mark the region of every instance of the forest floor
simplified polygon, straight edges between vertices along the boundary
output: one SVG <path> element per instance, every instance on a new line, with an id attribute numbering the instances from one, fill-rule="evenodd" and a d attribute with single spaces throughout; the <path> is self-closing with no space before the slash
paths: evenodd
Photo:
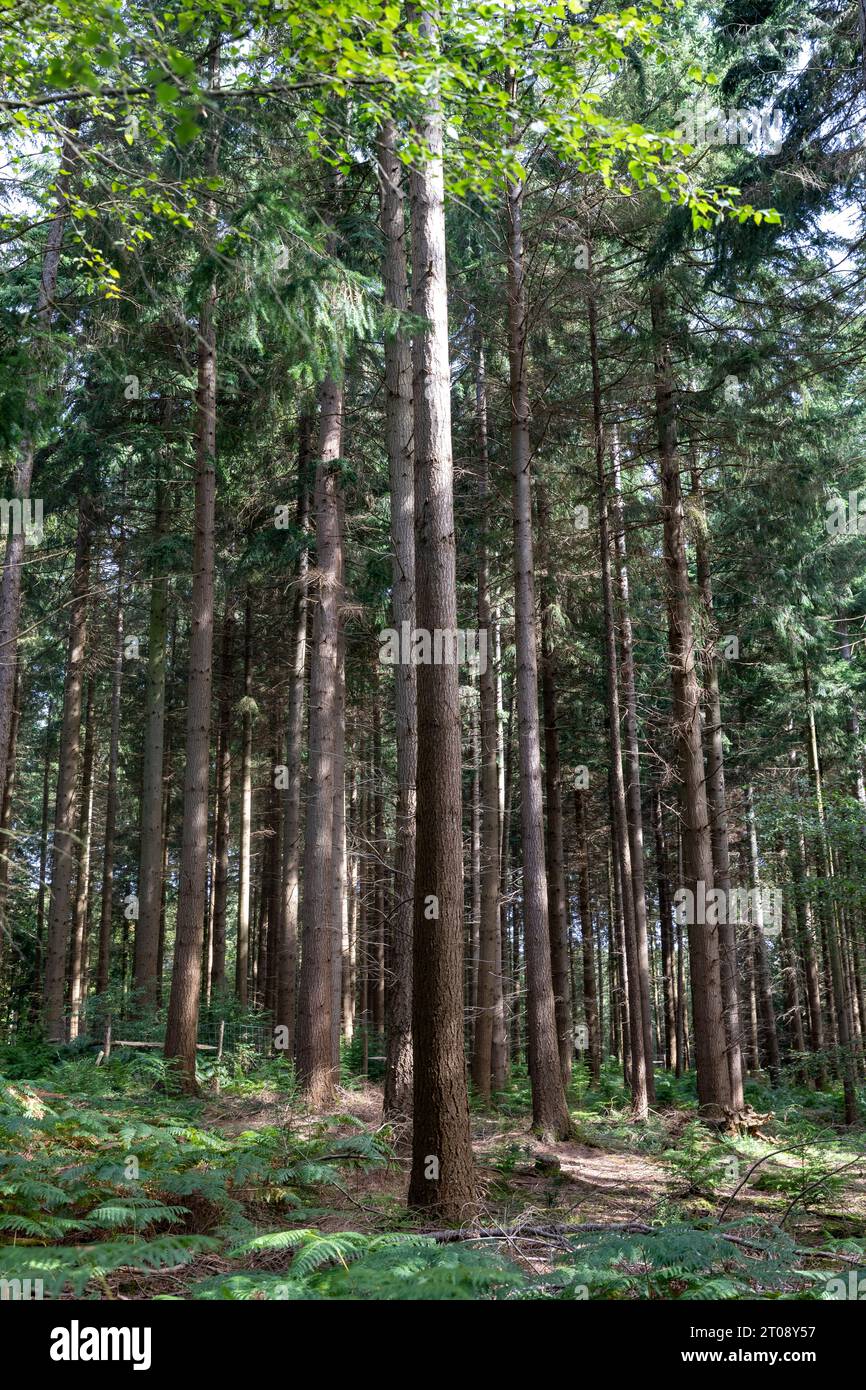
<path id="1" fill-rule="evenodd" d="M 517 1078 L 493 1110 L 472 1106 L 471 1123 L 478 1178 L 479 1210 L 462 1228 L 443 1230 L 427 1214 L 406 1211 L 410 1142 L 409 1125 L 383 1121 L 381 1087 L 346 1071 L 332 1113 L 317 1117 L 304 1112 L 285 1062 L 245 1058 L 203 1079 L 201 1096 L 192 1100 L 170 1094 L 160 1056 L 119 1054 L 104 1068 L 82 1053 L 34 1058 L 0 1049 L 0 1277 L 42 1278 L 53 1297 L 127 1298 L 805 1298 L 828 1297 L 828 1281 L 866 1267 L 866 1134 L 842 1127 L 840 1095 L 788 1085 L 771 1090 L 765 1078 L 750 1079 L 747 1099 L 765 1118 L 759 1131 L 740 1137 L 714 1135 L 696 1120 L 693 1080 L 658 1074 L 658 1101 L 645 1125 L 632 1122 L 620 1075 L 612 1063 L 594 1091 L 579 1073 L 570 1098 L 574 1135 L 567 1143 L 543 1143 L 532 1135 L 527 1078 Z"/>

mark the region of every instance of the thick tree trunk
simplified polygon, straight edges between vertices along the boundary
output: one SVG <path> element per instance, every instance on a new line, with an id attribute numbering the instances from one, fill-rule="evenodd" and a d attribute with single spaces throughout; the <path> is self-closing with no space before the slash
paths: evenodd
<path id="1" fill-rule="evenodd" d="M 417 668 L 417 769 L 416 854 L 413 927 L 413 998 L 412 1021 L 414 1114 L 409 1204 L 439 1211 L 446 1220 L 469 1216 L 475 1194 L 463 1037 L 463 879 L 459 678 L 456 664 L 425 664 Z M 413 310 L 427 324 L 413 342 L 415 504 L 416 624 L 428 632 L 457 630 L 457 610 L 443 164 L 441 99 L 433 86 L 416 133 L 429 157 L 417 161 L 410 174 Z M 436 49 L 438 10 L 434 6 L 412 11 L 425 47 Z"/>
<path id="2" fill-rule="evenodd" d="M 72 877 L 76 861 L 75 834 L 85 651 L 87 639 L 87 617 L 90 577 L 91 531 L 91 501 L 85 494 L 80 497 L 61 736 L 52 856 L 51 892 L 48 916 L 44 1008 L 46 1036 L 52 1041 L 64 1041 L 65 970 L 70 923 Z"/>
<path id="3" fill-rule="evenodd" d="M 698 582 L 708 630 L 702 658 L 707 729 L 706 788 L 714 868 L 714 887 L 724 893 L 724 903 L 729 904 L 731 887 L 727 803 L 724 767 L 724 753 L 715 618 L 713 602 L 706 520 L 699 472 L 693 463 L 691 474 L 691 491 L 696 524 L 695 545 Z M 720 966 L 732 1108 L 736 1114 L 744 1109 L 736 929 L 727 910 L 719 927 Z"/>
<path id="4" fill-rule="evenodd" d="M 547 1138 L 565 1138 L 571 1133 L 559 1057 L 551 965 L 541 772 L 533 542 L 531 504 L 531 455 L 527 347 L 527 307 L 522 226 L 523 184 L 509 184 L 507 199 L 508 227 L 508 293 L 512 490 L 514 537 L 516 674 L 521 804 L 521 844 L 523 865 L 524 946 L 527 987 L 527 1022 L 534 1130 Z"/>
<path id="5" fill-rule="evenodd" d="M 708 886 L 715 881 L 707 803 L 700 718 L 701 696 L 697 673 L 691 613 L 682 498 L 676 451 L 676 433 L 672 370 L 666 334 L 666 307 L 663 288 L 656 283 L 651 290 L 651 305 L 656 354 L 655 380 L 664 539 L 664 558 L 667 577 L 674 730 L 683 789 L 684 888 L 690 890 L 696 903 L 698 882 Z M 716 925 L 692 922 L 688 926 L 698 1097 L 701 1115 L 711 1121 L 725 1119 L 731 1112 L 731 1092 L 721 987 L 719 930 Z"/>
<path id="6" fill-rule="evenodd" d="M 213 283 L 206 293 L 200 311 L 198 333 L 198 372 L 192 602 L 187 705 L 182 844 L 173 969 L 165 1039 L 165 1057 L 176 1060 L 178 1077 L 185 1091 L 196 1088 L 196 1052 L 201 986 L 208 847 L 208 807 L 214 613 L 214 533 L 216 485 L 216 337 L 214 319 L 216 288 Z M 207 170 L 213 176 L 217 165 L 217 132 L 213 124 L 208 133 Z M 209 56 L 209 84 L 212 90 L 219 85 L 218 48 L 213 46 Z M 206 216 L 215 218 L 215 204 L 207 199 Z"/>

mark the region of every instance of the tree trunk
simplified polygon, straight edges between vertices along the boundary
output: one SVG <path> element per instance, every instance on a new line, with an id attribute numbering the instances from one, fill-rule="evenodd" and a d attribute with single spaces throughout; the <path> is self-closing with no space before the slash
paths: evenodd
<path id="1" fill-rule="evenodd" d="M 324 1109 L 331 1098 L 336 1080 L 331 1048 L 332 978 L 331 973 L 334 849 L 335 738 L 337 718 L 338 650 L 342 573 L 338 475 L 333 463 L 341 457 L 344 389 L 333 377 L 327 377 L 320 389 L 320 427 L 315 489 L 316 565 L 309 701 L 309 738 L 307 811 L 303 869 L 302 940 L 297 1039 L 298 1077 L 303 1097 L 312 1110 Z"/>
<path id="2" fill-rule="evenodd" d="M 746 804 L 748 841 L 749 885 L 754 894 L 754 912 L 749 915 L 755 917 L 751 924 L 754 949 L 764 1055 L 772 1086 L 778 1086 L 780 1059 L 773 998 L 770 984 L 768 955 L 765 935 L 761 880 L 752 787 L 746 787 Z"/>
<path id="3" fill-rule="evenodd" d="M 859 1110 L 856 1091 L 850 1000 L 846 992 L 837 924 L 834 919 L 832 902 L 824 900 L 822 904 L 822 925 L 825 932 L 829 961 L 833 1006 L 837 1026 L 846 1124 L 857 1124 Z M 819 828 L 818 843 L 821 871 L 829 889 L 832 876 L 832 864 L 826 830 L 820 762 L 808 664 L 803 660 L 804 692 L 807 709 L 807 728 L 809 763 L 813 779 Z"/>
<path id="4" fill-rule="evenodd" d="M 578 886 L 580 910 L 582 946 L 583 1005 L 588 1037 L 588 1057 L 590 1074 L 594 1084 L 599 1084 L 601 1073 L 601 1037 L 593 955 L 593 938 L 590 885 L 589 845 L 587 829 L 585 805 L 586 794 L 583 790 L 575 789 L 574 802 L 578 860 Z"/>
<path id="5" fill-rule="evenodd" d="M 653 1066 L 654 1053 L 650 991 L 650 971 L 644 866 L 644 846 L 634 659 L 618 431 L 615 425 L 611 437 L 615 520 L 616 578 L 620 620 L 621 680 L 625 701 L 625 762 L 627 775 L 626 798 L 638 971 L 641 1000 L 641 1013 L 646 1074 L 647 1099 L 651 1106 L 656 1100 Z"/>
<path id="6" fill-rule="evenodd" d="M 46 1036 L 51 1041 L 64 1041 L 65 972 L 70 921 L 72 878 L 75 863 L 75 833 L 85 651 L 87 639 L 87 618 L 90 578 L 91 530 L 91 500 L 83 494 L 79 502 L 79 509 L 60 748 L 52 857 L 51 891 L 48 916 L 44 1002 Z"/>
<path id="7" fill-rule="evenodd" d="M 502 976 L 502 939 L 500 927 L 500 802 L 496 674 L 489 659 L 479 674 L 482 821 L 481 828 L 481 895 L 477 997 L 477 1013 L 471 1078 L 481 1100 L 488 1102 L 492 1089 L 503 1088 L 506 1047 Z M 483 346 L 479 341 L 477 351 L 476 386 L 476 415 L 480 525 L 477 582 L 479 640 L 485 641 L 488 654 L 494 649 L 490 594 L 488 543 L 489 472 L 486 381 Z"/>
<path id="8" fill-rule="evenodd" d="M 714 868 L 714 887 L 724 893 L 724 903 L 729 904 L 731 888 L 728 821 L 718 660 L 715 641 L 716 635 L 706 521 L 699 473 L 693 462 L 691 473 L 691 487 L 696 525 L 695 545 L 698 582 L 708 631 L 702 658 L 707 729 L 706 788 Z M 723 922 L 719 924 L 720 966 L 732 1108 L 737 1115 L 744 1109 L 736 929 L 725 911 Z"/>
<path id="9" fill-rule="evenodd" d="M 252 739 L 253 717 L 252 682 L 252 615 L 250 598 L 247 594 L 244 613 L 244 693 L 242 723 L 241 801 L 239 859 L 238 919 L 236 951 L 236 997 L 241 1007 L 246 1007 L 249 997 L 251 860 L 252 800 Z"/>
<path id="10" fill-rule="evenodd" d="M 193 578 L 186 733 L 182 844 L 172 980 L 165 1039 L 165 1058 L 176 1059 L 179 1080 L 187 1092 L 196 1089 L 196 1050 L 200 1001 L 208 848 L 208 807 L 214 613 L 214 556 L 216 417 L 216 338 L 214 322 L 216 287 L 213 282 L 205 295 L 199 315 L 196 463 L 194 517 Z M 218 141 L 214 114 L 210 116 L 206 162 L 208 174 L 216 174 Z M 209 87 L 214 90 L 219 84 L 219 47 L 212 46 L 209 56 Z M 204 211 L 209 220 L 215 219 L 215 203 L 207 198 Z"/>
<path id="11" fill-rule="evenodd" d="M 411 662 L 394 666 L 397 775 L 395 821 L 395 907 L 391 930 L 386 1051 L 383 1114 L 410 1114 L 412 1095 L 412 934 L 415 858 L 417 731 L 416 667 Z M 414 628 L 415 611 L 414 469 L 411 341 L 400 328 L 385 339 L 386 441 L 389 461 L 393 623 L 400 634 L 405 623 Z M 380 212 L 383 241 L 383 276 L 386 305 L 401 314 L 409 310 L 402 166 L 396 154 L 396 127 L 389 119 L 382 124 L 379 143 Z"/>
<path id="12" fill-rule="evenodd" d="M 286 1028 L 289 1054 L 294 1054 L 298 952 L 298 922 L 303 725 L 306 686 L 307 608 L 306 591 L 309 559 L 306 535 L 309 521 L 309 480 L 312 421 L 310 414 L 304 411 L 298 422 L 298 476 L 296 525 L 301 538 L 301 548 L 297 566 L 295 598 L 292 613 L 292 665 L 290 677 L 287 729 L 287 783 L 283 809 L 282 897 L 280 963 L 276 1024 Z"/>
<path id="13" fill-rule="evenodd" d="M 99 935 L 96 993 L 102 995 L 109 987 L 112 932 L 114 861 L 118 799 L 118 774 L 120 739 L 120 712 L 123 672 L 124 638 L 123 595 L 125 548 L 124 529 L 121 525 L 117 564 L 117 590 L 114 632 L 114 656 L 112 678 L 108 768 Z"/>
<path id="14" fill-rule="evenodd" d="M 676 453 L 676 432 L 671 361 L 666 335 L 666 306 L 663 288 L 657 283 L 651 289 L 652 324 L 656 350 L 655 387 L 659 448 L 673 702 L 674 735 L 678 749 L 683 792 L 684 883 L 696 902 L 698 882 L 706 886 L 715 882 L 708 814 L 700 717 L 701 702 L 692 625 L 682 497 Z M 710 1120 L 724 1119 L 732 1110 L 721 987 L 720 946 L 717 925 L 692 923 L 688 927 L 698 1098 L 701 1115 Z"/>
<path id="15" fill-rule="evenodd" d="M 516 673 L 521 803 L 521 845 L 523 860 L 524 947 L 527 988 L 527 1019 L 534 1130 L 543 1137 L 565 1139 L 571 1132 L 562 1079 L 557 1034 L 551 964 L 541 774 L 534 570 L 531 504 L 531 455 L 527 347 L 527 306 L 522 228 L 523 184 L 510 183 L 507 194 L 509 362 L 514 541 Z"/>
<path id="16" fill-rule="evenodd" d="M 574 1049 L 572 1010 L 572 990 L 568 919 L 565 884 L 562 776 L 559 742 L 557 678 L 557 663 L 552 631 L 552 611 L 555 599 L 547 539 L 550 529 L 550 512 L 546 489 L 540 479 L 536 484 L 539 537 L 539 558 L 542 577 L 541 592 L 541 659 L 547 817 L 546 850 L 552 981 L 554 993 L 557 1036 L 563 1084 L 566 1089 L 570 1083 Z"/>
<path id="17" fill-rule="evenodd" d="M 460 1220 L 470 1214 L 475 1194 L 463 1037 L 463 879 L 459 678 L 456 664 L 424 664 L 417 668 L 416 854 L 413 923 L 413 996 L 412 1019 L 414 1113 L 409 1204 L 438 1211 L 444 1219 Z M 440 95 L 433 82 L 415 133 L 429 157 L 417 160 L 410 174 L 413 311 L 426 324 L 413 341 L 413 384 L 415 471 L 416 624 L 429 633 L 457 630 L 457 609 L 443 163 L 443 122 Z M 432 4 L 422 10 L 410 7 L 425 48 L 436 49 L 438 8 Z"/>
<path id="18" fill-rule="evenodd" d="M 161 972 L 159 941 L 163 888 L 164 839 L 167 833 L 163 815 L 165 735 L 166 644 L 168 629 L 168 578 L 156 573 L 151 576 L 147 680 L 144 717 L 144 744 L 140 825 L 141 829 L 138 892 L 139 915 L 135 930 L 133 984 L 137 1003 L 143 1010 L 157 1007 Z M 153 536 L 156 549 L 165 533 L 167 512 L 164 485 L 158 478 Z M 158 570 L 163 562 L 157 557 L 155 564 Z"/>
<path id="19" fill-rule="evenodd" d="M 604 615 L 604 632 L 611 781 L 610 788 L 619 872 L 621 881 L 623 929 L 628 986 L 630 1081 L 633 1115 L 637 1121 L 647 1119 L 652 1053 L 647 1053 L 643 1020 L 643 998 L 649 991 L 641 986 L 641 966 L 635 914 L 635 895 L 620 733 L 620 710 L 607 483 L 604 455 L 605 447 L 597 336 L 597 316 L 595 292 L 591 291 L 588 300 L 589 341 L 593 388 L 593 424 L 599 511 L 599 539 Z"/>
<path id="20" fill-rule="evenodd" d="M 95 754 L 94 707 L 95 681 L 92 676 L 88 679 L 81 789 L 77 839 L 77 883 L 73 910 L 69 978 L 69 1018 L 68 1038 L 71 1043 L 79 1036 L 85 996 L 85 987 L 90 879 L 91 837 L 94 789 L 93 771 Z"/>
<path id="21" fill-rule="evenodd" d="M 653 812 L 661 942 L 665 1051 L 665 1065 L 668 1070 L 675 1070 L 677 1052 L 673 928 L 671 908 L 672 904 L 668 859 L 663 817 L 661 791 L 656 786 L 653 796 Z"/>

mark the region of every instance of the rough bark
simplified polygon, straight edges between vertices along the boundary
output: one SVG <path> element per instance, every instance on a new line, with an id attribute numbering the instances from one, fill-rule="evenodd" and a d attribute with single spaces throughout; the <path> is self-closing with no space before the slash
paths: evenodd
<path id="1" fill-rule="evenodd" d="M 196 1049 L 200 1003 L 208 850 L 208 808 L 214 612 L 216 401 L 217 388 L 216 336 L 214 318 L 216 287 L 213 282 L 205 293 L 200 309 L 198 329 L 198 372 L 192 599 L 186 729 L 182 843 L 173 968 L 165 1040 L 165 1057 L 175 1061 L 177 1077 L 185 1090 L 196 1089 Z M 215 114 L 210 115 L 206 162 L 209 175 L 216 173 L 218 144 Z M 219 86 L 218 46 L 212 46 L 209 56 L 209 85 L 212 90 Z M 205 212 L 210 222 L 215 219 L 215 203 L 207 198 Z"/>
<path id="2" fill-rule="evenodd" d="M 157 557 L 151 580 L 146 691 L 144 717 L 144 742 L 140 826 L 140 853 L 138 886 L 139 914 L 135 932 L 133 971 L 133 986 L 138 1003 L 143 1010 L 157 1005 L 161 970 L 159 941 L 162 901 L 165 824 L 163 819 L 165 734 L 166 641 L 168 630 L 168 578 L 160 573 L 161 564 Z M 157 479 L 153 536 L 156 551 L 165 532 L 167 513 L 164 485 Z"/>
<path id="3" fill-rule="evenodd" d="M 510 183 L 507 194 L 509 362 L 511 424 L 512 507 L 514 530 L 516 693 L 521 803 L 521 847 L 523 859 L 523 906 L 529 1064 L 535 1132 L 550 1138 L 566 1138 L 571 1131 L 560 1066 L 550 954 L 550 935 L 542 800 L 534 568 L 531 503 L 531 456 L 527 345 L 527 304 L 522 219 L 524 189 L 522 183 Z"/>
<path id="4" fill-rule="evenodd" d="M 280 962 L 276 1024 L 286 1028 L 290 1054 L 294 1052 L 298 950 L 298 927 L 302 762 L 303 729 L 306 688 L 307 610 L 306 591 L 309 561 L 306 537 L 309 520 L 309 480 L 312 420 L 306 411 L 300 417 L 298 427 L 298 476 L 296 524 L 301 538 L 301 548 L 297 566 L 295 595 L 292 613 L 292 664 L 289 687 L 286 752 L 287 782 L 283 808 L 282 896 Z"/>
<path id="5" fill-rule="evenodd" d="M 616 584 L 618 598 L 621 660 L 621 678 L 625 707 L 625 743 L 626 797 L 636 944 L 648 1102 L 653 1105 L 655 1098 L 653 1064 L 654 1052 L 650 990 L 650 970 L 644 865 L 644 843 L 637 714 L 637 700 L 620 460 L 619 434 L 615 425 L 611 433 L 611 453 L 615 518 Z"/>
<path id="6" fill-rule="evenodd" d="M 682 496 L 676 450 L 676 429 L 672 370 L 667 336 L 665 295 L 658 282 L 651 287 L 652 324 L 655 343 L 655 392 L 661 481 L 664 557 L 666 574 L 675 744 L 678 750 L 683 799 L 684 888 L 690 890 L 696 902 L 698 881 L 710 886 L 715 880 L 706 792 L 700 717 L 701 701 L 692 624 Z M 731 1113 L 731 1094 L 721 984 L 719 931 L 717 925 L 690 923 L 688 929 L 699 1112 L 709 1120 L 722 1120 Z"/>
<path id="7" fill-rule="evenodd" d="M 410 662 L 393 667 L 396 750 L 396 787 L 394 885 L 395 901 L 389 941 L 386 1055 L 383 1104 L 384 1115 L 410 1113 L 412 1096 L 412 931 L 415 861 L 417 730 L 416 667 Z M 395 630 L 402 635 L 404 624 L 415 625 L 414 467 L 411 340 L 398 324 L 385 341 L 386 440 L 390 483 L 390 531 L 392 551 L 392 607 Z M 378 148 L 380 191 L 380 220 L 383 242 L 383 276 L 385 304 L 397 314 L 404 315 L 409 307 L 402 166 L 396 152 L 396 126 L 388 119 L 381 126 Z"/>
<path id="8" fill-rule="evenodd" d="M 426 664 L 417 669 L 416 857 L 413 924 L 413 1002 L 412 1017 L 414 1106 L 409 1205 L 435 1209 L 448 1219 L 464 1219 L 474 1205 L 475 1189 L 464 1056 L 463 1015 L 463 883 L 459 675 L 455 664 Z M 415 465 L 416 624 L 429 632 L 457 629 L 457 610 L 449 353 L 441 99 L 433 85 L 415 131 L 428 156 L 417 160 L 410 174 L 413 310 L 427 325 L 413 341 L 413 386 Z M 413 9 L 423 46 L 436 52 L 437 8 Z"/>
<path id="9" fill-rule="evenodd" d="M 343 387 L 334 377 L 328 376 L 319 390 L 320 425 L 315 487 L 316 575 L 310 593 L 313 610 L 309 704 L 309 741 L 306 828 L 303 859 L 302 944 L 297 1027 L 297 1068 L 302 1095 L 312 1110 L 323 1109 L 330 1101 L 337 1077 L 333 1063 L 331 1037 L 333 904 L 335 759 L 338 683 L 338 649 L 341 599 L 341 549 L 338 472 L 333 465 L 342 452 Z"/>
<path id="10" fill-rule="evenodd" d="M 695 546 L 698 582 L 707 630 L 702 656 L 706 725 L 706 787 L 714 869 L 714 887 L 725 894 L 724 902 L 729 903 L 731 887 L 728 820 L 718 656 L 706 520 L 699 472 L 693 462 L 691 473 L 691 489 L 695 518 Z M 720 965 L 732 1108 L 737 1114 L 744 1109 L 736 929 L 726 912 L 724 922 L 719 924 Z"/>

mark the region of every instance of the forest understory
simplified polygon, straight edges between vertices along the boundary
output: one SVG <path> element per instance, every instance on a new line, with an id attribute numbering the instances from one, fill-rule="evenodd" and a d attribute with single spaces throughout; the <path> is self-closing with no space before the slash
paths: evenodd
<path id="1" fill-rule="evenodd" d="M 197 1099 L 163 1096 L 154 1120 L 154 1095 L 166 1091 L 163 1064 L 125 1052 L 98 1067 L 92 1054 L 50 1063 L 37 1081 L 4 1081 L 0 1135 L 18 1141 L 20 1165 L 4 1170 L 4 1229 L 17 1235 L 2 1251 L 5 1277 L 42 1278 L 45 1298 L 116 1300 L 454 1299 L 567 1300 L 725 1299 L 809 1300 L 845 1297 L 866 1257 L 866 1143 L 837 1121 L 841 1096 L 750 1078 L 747 1098 L 761 1108 L 747 1133 L 712 1134 L 697 1119 L 692 1085 L 685 1078 L 658 1076 L 658 1103 L 644 1124 L 635 1125 L 618 1070 L 608 1065 L 598 1088 L 580 1074 L 568 1097 L 574 1137 L 561 1142 L 539 1140 L 532 1132 L 527 1080 L 513 1085 L 492 1110 L 472 1104 L 471 1131 L 478 1189 L 464 1220 L 444 1227 L 405 1207 L 412 1134 L 408 1118 L 382 1119 L 382 1086 L 345 1070 L 330 1113 L 306 1112 L 286 1065 L 239 1056 L 214 1065 Z M 32 1068 L 36 1057 L 6 1051 L 5 1073 Z"/>

